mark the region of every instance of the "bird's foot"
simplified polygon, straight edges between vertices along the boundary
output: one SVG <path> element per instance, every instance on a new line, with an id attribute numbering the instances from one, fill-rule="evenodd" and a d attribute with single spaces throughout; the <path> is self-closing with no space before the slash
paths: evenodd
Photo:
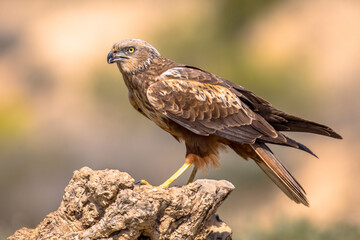
<path id="1" fill-rule="evenodd" d="M 179 169 L 167 180 L 162 184 L 158 186 L 154 186 L 154 188 L 168 188 L 174 180 L 175 181 L 188 167 L 192 166 L 190 165 L 192 164 L 186 161 L 180 169 Z M 145 180 L 140 180 L 140 181 L 136 183 L 139 183 L 141 185 L 147 185 L 152 186 Z M 196 169 L 193 174 L 192 173 L 193 177 L 195 177 L 196 171 Z"/>
<path id="2" fill-rule="evenodd" d="M 147 181 L 142 179 L 137 181 L 134 183 L 137 185 L 146 185 L 153 186 Z"/>
<path id="3" fill-rule="evenodd" d="M 168 188 L 170 185 L 170 183 L 166 184 L 166 182 L 158 186 L 153 186 L 147 181 L 142 179 L 142 180 L 137 181 L 136 184 L 140 185 L 144 185 L 151 186 L 155 188 Z"/>

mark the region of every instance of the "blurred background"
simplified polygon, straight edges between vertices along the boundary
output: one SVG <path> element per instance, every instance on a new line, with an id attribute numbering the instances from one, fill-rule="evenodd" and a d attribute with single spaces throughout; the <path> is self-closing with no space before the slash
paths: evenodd
<path id="1" fill-rule="evenodd" d="M 271 147 L 307 191 L 311 206 L 307 208 L 293 203 L 279 190 L 253 162 L 246 162 L 230 151 L 221 154 L 221 166 L 219 170 L 210 169 L 208 174 L 200 173 L 197 178 L 227 179 L 235 185 L 236 189 L 218 211 L 221 217 L 233 230 L 235 239 L 360 239 L 360 160 L 360 0 L 322 0 L 284 1 L 277 0 L 179 1 L 50 1 L 0 0 L 0 238 L 4 238 L 23 226 L 34 227 L 50 212 L 56 210 L 60 203 L 63 191 L 74 171 L 84 166 L 94 169 L 113 168 L 128 172 L 136 179 L 147 179 L 153 184 L 161 184 L 184 162 L 185 147 L 134 110 L 128 102 L 127 91 L 117 67 L 106 63 L 107 54 L 115 42 L 129 38 L 141 38 L 151 43 L 165 56 L 175 61 L 197 66 L 243 86 L 270 101 L 275 106 L 290 113 L 331 126 L 343 136 L 344 141 L 308 134 L 290 134 L 312 149 L 319 157 L 319 160 L 303 152 L 287 148 Z M 175 184 L 185 184 L 190 171 L 178 180 Z"/>

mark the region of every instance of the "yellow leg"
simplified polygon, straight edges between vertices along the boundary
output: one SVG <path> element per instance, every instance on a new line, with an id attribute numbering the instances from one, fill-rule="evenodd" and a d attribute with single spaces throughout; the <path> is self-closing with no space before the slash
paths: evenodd
<path id="1" fill-rule="evenodd" d="M 191 163 L 189 163 L 186 161 L 171 177 L 162 184 L 157 188 L 168 188 L 170 184 L 174 181 L 183 173 L 191 166 Z"/>
<path id="2" fill-rule="evenodd" d="M 198 169 L 195 165 L 194 167 L 187 183 L 188 184 L 193 182 L 197 172 Z"/>
<path id="3" fill-rule="evenodd" d="M 154 187 L 157 188 L 168 188 L 173 181 L 174 181 L 183 173 L 191 166 L 191 163 L 188 163 L 188 161 L 186 161 L 171 177 L 162 184 L 158 186 Z M 147 181 L 143 180 L 141 180 L 141 183 L 146 185 L 150 185 Z"/>

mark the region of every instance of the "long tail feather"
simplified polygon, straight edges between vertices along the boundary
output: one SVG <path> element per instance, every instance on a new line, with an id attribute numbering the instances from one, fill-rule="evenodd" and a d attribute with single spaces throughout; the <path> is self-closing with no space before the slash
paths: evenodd
<path id="1" fill-rule="evenodd" d="M 245 144 L 240 144 L 232 142 L 229 145 L 234 151 L 245 159 L 252 158 L 256 163 L 275 184 L 291 199 L 297 203 L 301 203 L 306 206 L 309 206 L 309 203 L 306 197 L 306 192 L 302 187 L 297 181 L 285 167 L 274 155 L 270 149 L 263 143 Z"/>
<path id="2" fill-rule="evenodd" d="M 297 203 L 301 203 L 305 205 L 305 206 L 309 206 L 309 203 L 306 197 L 306 193 L 299 183 L 296 180 L 285 167 L 274 155 L 268 147 L 263 143 L 256 143 L 251 145 L 257 156 L 254 157 L 254 159 L 257 164 L 274 183 L 291 199 Z"/>

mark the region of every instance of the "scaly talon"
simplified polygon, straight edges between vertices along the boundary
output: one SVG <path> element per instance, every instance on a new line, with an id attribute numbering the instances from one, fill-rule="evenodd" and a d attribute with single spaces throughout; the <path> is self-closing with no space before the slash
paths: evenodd
<path id="1" fill-rule="evenodd" d="M 151 186 L 151 184 L 150 184 L 145 180 L 142 179 L 142 180 L 137 181 L 136 184 L 143 185 L 147 185 Z"/>

